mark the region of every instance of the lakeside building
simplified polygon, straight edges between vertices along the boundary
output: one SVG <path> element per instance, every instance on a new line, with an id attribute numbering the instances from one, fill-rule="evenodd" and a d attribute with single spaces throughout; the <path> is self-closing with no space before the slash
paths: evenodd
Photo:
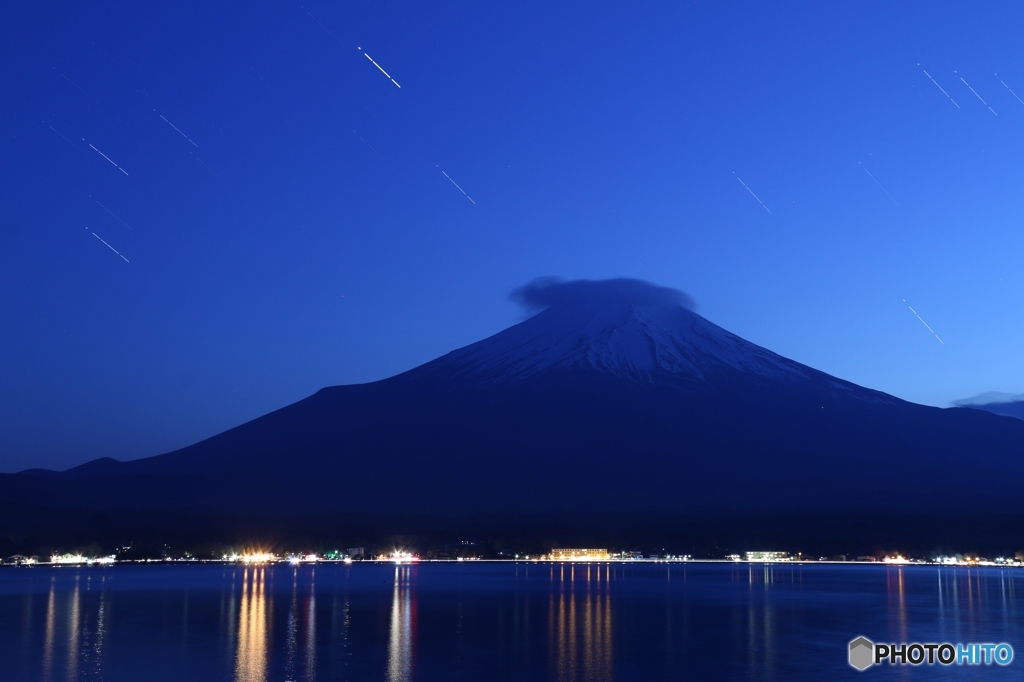
<path id="1" fill-rule="evenodd" d="M 565 548 L 553 548 L 549 556 L 554 561 L 606 561 L 611 559 L 608 549 Z"/>
<path id="2" fill-rule="evenodd" d="M 790 561 L 791 557 L 788 552 L 772 551 L 748 551 L 746 554 L 746 561 L 751 562 L 771 562 Z"/>

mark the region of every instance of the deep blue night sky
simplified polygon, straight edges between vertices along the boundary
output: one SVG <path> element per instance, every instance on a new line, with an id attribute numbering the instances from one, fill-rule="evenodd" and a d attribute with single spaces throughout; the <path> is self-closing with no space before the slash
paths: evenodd
<path id="1" fill-rule="evenodd" d="M 539 275 L 573 278 L 635 277 L 686 291 L 708 319 L 758 344 L 837 376 L 914 401 L 938 405 L 986 391 L 1024 392 L 1020 347 L 1024 336 L 1024 191 L 1024 101 L 1023 6 L 1018 3 L 885 3 L 689 2 L 646 8 L 627 3 L 331 3 L 12 3 L 0 23 L 0 198 L 0 472 L 35 466 L 62 468 L 101 456 L 132 459 L 181 447 L 333 385 L 381 379 L 506 328 L 524 315 L 507 293 Z M 936 332 L 942 343 L 907 309 L 909 303 Z M 368 54 L 402 86 L 397 87 L 363 55 Z"/>

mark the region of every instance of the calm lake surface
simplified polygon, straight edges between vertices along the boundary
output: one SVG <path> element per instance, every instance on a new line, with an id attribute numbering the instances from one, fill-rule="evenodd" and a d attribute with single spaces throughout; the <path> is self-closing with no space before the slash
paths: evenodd
<path id="1" fill-rule="evenodd" d="M 471 563 L 400 566 L 372 563 L 253 567 L 214 565 L 7 568 L 0 570 L 0 680 L 169 680 L 263 681 L 336 680 L 398 682 L 449 680 L 553 680 L 557 681 L 668 680 L 1002 679 L 1024 679 L 1024 644 L 1020 620 L 1024 612 L 1024 571 L 1013 569 L 810 565 L 648 564 Z M 1008 642 L 1019 658 L 1008 666 L 874 667 L 860 674 L 846 664 L 848 642 L 860 634 L 878 642 Z"/>

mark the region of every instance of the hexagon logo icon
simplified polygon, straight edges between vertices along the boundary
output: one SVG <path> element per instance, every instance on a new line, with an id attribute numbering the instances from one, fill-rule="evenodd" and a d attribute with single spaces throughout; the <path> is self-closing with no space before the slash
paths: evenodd
<path id="1" fill-rule="evenodd" d="M 859 671 L 864 671 L 873 664 L 874 644 L 865 637 L 861 636 L 849 642 L 849 657 L 848 661 L 850 665 Z"/>

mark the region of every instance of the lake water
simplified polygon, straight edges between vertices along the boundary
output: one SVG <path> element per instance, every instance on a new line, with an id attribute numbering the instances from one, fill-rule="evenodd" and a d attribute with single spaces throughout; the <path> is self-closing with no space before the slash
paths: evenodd
<path id="1" fill-rule="evenodd" d="M 223 565 L 155 565 L 82 568 L 7 568 L 0 571 L 0 680 L 217 681 L 246 682 L 320 680 L 399 682 L 449 680 L 551 680 L 560 682 L 650 680 L 1024 679 L 1024 642 L 1020 638 L 1024 572 L 1012 569 L 818 565 L 674 564 L 546 564 L 470 563 L 402 565 L 368 563 L 254 567 Z M 860 634 L 878 642 L 1008 642 L 1021 656 L 1008 666 L 876 666 L 860 674 L 846 663 L 848 642 Z"/>

